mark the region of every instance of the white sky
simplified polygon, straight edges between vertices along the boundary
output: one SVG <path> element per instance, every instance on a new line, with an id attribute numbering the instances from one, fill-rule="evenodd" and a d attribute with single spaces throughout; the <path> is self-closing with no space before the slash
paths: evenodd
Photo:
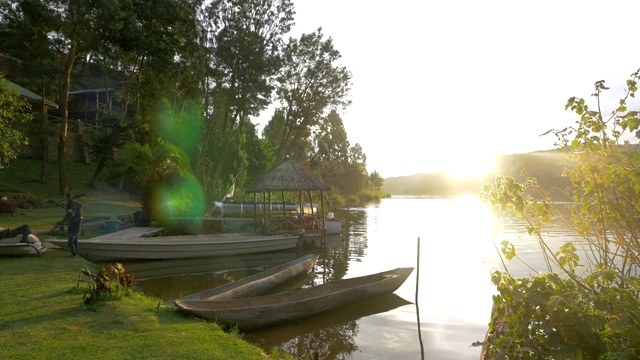
<path id="1" fill-rule="evenodd" d="M 547 130 L 572 125 L 577 117 L 563 107 L 570 96 L 578 96 L 590 100 L 594 82 L 604 79 L 617 100 L 629 75 L 640 67 L 639 30 L 636 17 L 640 12 L 640 1 L 525 1 L 461 0 L 457 1 L 377 0 L 296 0 L 296 25 L 291 35 L 296 37 L 322 27 L 324 36 L 333 38 L 335 48 L 343 54 L 340 63 L 352 72 L 351 106 L 341 115 L 351 144 L 359 143 L 367 156 L 367 170 L 379 172 L 383 178 L 464 167 L 469 171 L 486 163 L 490 155 L 519 153 L 553 148 L 554 136 L 538 137 Z M 264 118 L 258 121 L 266 123 L 271 114 Z"/>

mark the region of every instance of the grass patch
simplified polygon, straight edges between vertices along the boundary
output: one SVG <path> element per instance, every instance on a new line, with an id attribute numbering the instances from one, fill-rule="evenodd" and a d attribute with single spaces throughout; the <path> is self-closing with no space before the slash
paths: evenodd
<path id="1" fill-rule="evenodd" d="M 86 282 L 76 286 L 82 267 L 97 273 L 98 266 L 81 258 L 66 258 L 68 251 L 49 250 L 39 256 L 14 258 L 0 256 L 0 355 L 0 359 L 246 359 L 269 359 L 262 350 L 242 340 L 238 334 L 227 334 L 216 324 L 184 315 L 171 308 L 157 308 L 158 300 L 137 292 L 120 300 L 87 305 L 83 304 L 83 295 L 88 286 Z M 98 223 L 111 217 L 131 214 L 141 208 L 137 197 L 113 189 L 102 183 L 92 186 L 88 185 L 94 167 L 76 162 L 67 162 L 68 184 L 84 206 L 85 225 L 81 239 L 89 238 L 105 233 L 100 226 L 87 224 Z M 57 163 L 47 163 L 47 181 L 40 180 L 40 160 L 17 159 L 11 162 L 10 168 L 0 169 L 0 196 L 18 192 L 28 192 L 64 203 L 65 198 L 58 188 Z M 37 209 L 18 209 L 16 216 L 0 216 L 0 227 L 16 227 L 23 224 L 31 226 L 44 242 L 49 237 L 66 238 L 66 234 L 48 232 L 65 215 L 61 206 Z"/>
<path id="2" fill-rule="evenodd" d="M 138 197 L 125 192 L 120 192 L 104 183 L 98 183 L 94 186 L 88 185 L 94 169 L 92 165 L 87 165 L 76 162 L 67 162 L 68 183 L 74 194 L 83 205 L 85 228 L 82 238 L 93 237 L 102 228 L 95 223 L 100 223 L 111 217 L 131 214 L 141 208 Z M 10 167 L 0 170 L 0 195 L 20 192 L 37 194 L 60 203 L 64 205 L 66 199 L 58 188 L 59 177 L 56 163 L 47 163 L 46 182 L 42 182 L 40 176 L 41 170 L 41 164 L 39 160 L 19 159 L 11 162 Z M 16 216 L 0 216 L 0 227 L 16 227 L 26 223 L 39 233 L 51 230 L 57 222 L 64 218 L 64 209 L 58 206 L 38 209 L 18 209 Z M 96 224 L 97 229 L 93 229 L 90 224 Z"/>
<path id="3" fill-rule="evenodd" d="M 245 342 L 237 336 L 225 333 L 218 325 L 186 316 L 171 308 L 157 308 L 158 300 L 144 295 L 137 291 L 121 300 L 103 302 L 88 306 L 83 304 L 82 295 L 88 283 L 80 283 L 80 289 L 76 286 L 81 267 L 97 271 L 97 265 L 80 258 L 76 259 L 66 258 L 67 252 L 50 250 L 40 256 L 16 258 L 0 257 L 0 311 L 0 359 L 35 358 L 62 359 L 170 359 L 269 359 L 262 350 Z"/>

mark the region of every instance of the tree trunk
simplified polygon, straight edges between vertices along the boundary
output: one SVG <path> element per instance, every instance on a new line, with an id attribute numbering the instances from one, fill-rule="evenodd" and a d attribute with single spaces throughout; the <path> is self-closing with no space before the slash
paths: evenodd
<path id="1" fill-rule="evenodd" d="M 95 183 L 104 169 L 106 165 L 107 160 L 110 159 L 113 152 L 113 148 L 114 148 L 120 135 L 121 129 L 120 125 L 117 122 L 114 127 L 108 144 L 105 150 L 111 152 L 111 154 L 102 154 L 99 160 L 93 175 L 90 181 L 90 185 L 95 185 Z"/>
<path id="2" fill-rule="evenodd" d="M 77 125 L 78 129 L 77 130 L 77 141 L 79 160 L 80 158 L 81 163 L 85 164 L 89 164 L 89 159 L 86 152 L 86 147 L 84 139 L 84 128 L 82 120 L 78 120 Z"/>
<path id="3" fill-rule="evenodd" d="M 59 131 L 58 152 L 58 162 L 59 184 L 59 190 L 62 194 L 67 187 L 66 170 L 67 139 L 68 137 L 68 104 L 70 88 L 71 74 L 73 60 L 69 58 L 69 63 L 67 66 L 66 76 L 65 81 L 60 99 L 61 99 L 61 119 Z M 70 58 L 71 54 L 69 54 Z"/>
<path id="4" fill-rule="evenodd" d="M 46 103 L 46 97 L 45 88 L 43 84 L 41 93 L 42 93 L 41 101 L 42 99 L 42 114 L 39 138 L 41 142 L 41 179 L 42 183 L 47 183 L 47 177 L 46 168 L 48 160 L 49 141 L 48 134 L 48 117 Z"/>
<path id="5" fill-rule="evenodd" d="M 61 120 L 59 132 L 58 155 L 59 189 L 62 194 L 67 187 L 66 168 L 66 163 L 68 128 L 68 108 L 69 96 L 71 85 L 71 77 L 76 55 L 77 43 L 78 42 L 75 24 L 70 37 L 70 46 L 66 64 L 64 83 L 61 96 L 60 95 L 61 116 Z"/>

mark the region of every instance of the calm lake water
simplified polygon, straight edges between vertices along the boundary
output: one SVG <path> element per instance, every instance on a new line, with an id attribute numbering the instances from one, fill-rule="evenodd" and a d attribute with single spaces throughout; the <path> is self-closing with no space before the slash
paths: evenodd
<path id="1" fill-rule="evenodd" d="M 314 275 L 303 280 L 303 284 L 320 284 L 328 280 L 360 276 L 400 267 L 410 266 L 417 268 L 404 284 L 391 296 L 375 299 L 303 321 L 245 334 L 244 339 L 263 348 L 268 354 L 275 348 L 293 354 L 296 359 L 314 358 L 315 354 L 321 359 L 479 359 L 481 349 L 470 345 L 475 341 L 484 340 L 495 290 L 490 281 L 490 272 L 502 267 L 496 248 L 505 239 L 514 242 L 520 256 L 537 270 L 544 271 L 537 240 L 526 233 L 521 222 L 513 217 L 497 215 L 481 203 L 476 197 L 452 198 L 385 198 L 381 203 L 363 208 L 337 211 L 336 216 L 345 218 L 345 234 L 327 239 L 325 246 L 281 253 L 190 261 L 188 269 L 178 262 L 173 269 L 184 274 L 139 281 L 140 288 L 158 297 L 168 300 L 216 286 L 291 260 L 304 253 L 315 252 L 321 255 Z M 514 262 L 506 264 L 514 276 L 529 276 L 531 269 Z M 548 236 L 559 244 L 571 236 L 569 232 L 557 227 Z M 145 271 L 139 271 L 136 276 L 145 276 Z"/>

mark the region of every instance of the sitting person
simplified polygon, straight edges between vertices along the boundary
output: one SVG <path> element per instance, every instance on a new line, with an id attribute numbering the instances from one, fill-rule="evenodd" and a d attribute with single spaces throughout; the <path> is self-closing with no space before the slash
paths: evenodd
<path id="1" fill-rule="evenodd" d="M 30 242 L 29 236 L 32 232 L 28 225 L 24 224 L 14 229 L 6 228 L 0 228 L 0 239 L 5 238 L 10 238 L 14 237 L 18 235 L 22 235 L 21 242 L 26 243 Z"/>

